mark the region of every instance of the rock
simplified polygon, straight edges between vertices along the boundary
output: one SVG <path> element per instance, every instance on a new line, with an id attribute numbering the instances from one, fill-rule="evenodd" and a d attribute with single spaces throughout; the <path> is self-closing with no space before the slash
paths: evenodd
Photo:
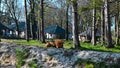
<path id="1" fill-rule="evenodd" d="M 0 68 L 16 68 L 16 66 L 14 65 L 10 65 L 4 66 L 0 65 Z"/>
<path id="2" fill-rule="evenodd" d="M 4 66 L 11 65 L 15 65 L 16 63 L 16 59 L 15 54 L 11 54 L 6 53 L 2 54 L 0 62 L 1 65 L 6 65 Z"/>
<path id="3" fill-rule="evenodd" d="M 0 48 L 0 52 L 7 52 L 8 50 L 8 46 L 4 45 L 6 46 L 1 46 Z"/>
<path id="4" fill-rule="evenodd" d="M 76 68 L 77 65 L 80 65 L 76 62 L 80 59 L 87 60 L 94 62 L 104 62 L 108 64 L 112 63 L 113 64 L 119 64 L 120 62 L 120 53 L 103 52 L 93 51 L 87 51 L 71 50 L 73 49 L 66 50 L 62 48 L 45 48 L 34 46 L 27 46 L 15 44 L 9 43 L 0 43 L 0 66 L 1 66 L 0 68 L 5 68 L 9 67 L 11 68 L 15 68 L 16 60 L 15 51 L 18 49 L 22 50 L 26 49 L 29 51 L 25 53 L 28 53 L 28 56 L 25 60 L 24 58 L 25 64 L 21 67 L 24 68 L 30 68 L 28 64 L 31 62 L 33 63 L 31 64 L 35 64 L 39 67 L 38 68 L 40 67 L 47 68 Z"/>

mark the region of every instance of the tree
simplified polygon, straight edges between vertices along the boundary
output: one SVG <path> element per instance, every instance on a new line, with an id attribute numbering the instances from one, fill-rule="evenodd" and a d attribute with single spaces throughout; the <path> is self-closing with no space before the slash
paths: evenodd
<path id="1" fill-rule="evenodd" d="M 116 45 L 119 45 L 119 21 L 120 23 L 119 16 L 119 2 L 117 0 L 116 4 L 117 2 L 116 6 L 117 4 L 117 12 L 116 21 L 116 25 L 115 23 L 116 27 Z"/>
<path id="2" fill-rule="evenodd" d="M 1 0 L 0 1 L 0 9 L 1 7 Z M 0 43 L 1 41 L 1 36 L 0 38 Z M 0 16 L 1 18 L 1 14 L 0 12 Z M 0 11 L 1 13 L 1 9 Z"/>
<path id="3" fill-rule="evenodd" d="M 42 43 L 46 43 L 45 42 L 44 29 L 44 3 L 43 5 L 44 0 L 41 0 L 40 3 L 40 12 L 41 24 L 41 31 L 40 29 L 41 41 Z"/>
<path id="4" fill-rule="evenodd" d="M 36 30 L 37 26 L 35 20 L 35 6 L 36 8 L 35 4 L 35 0 L 29 0 L 30 8 L 30 14 L 29 12 L 30 16 L 30 26 L 31 34 L 31 38 L 34 39 L 36 38 Z"/>
<path id="5" fill-rule="evenodd" d="M 66 9 L 65 11 L 66 7 L 65 8 L 66 4 L 65 0 L 57 0 L 58 3 L 56 3 L 61 5 L 59 6 L 58 7 L 58 13 L 57 11 L 58 15 L 58 18 L 60 22 L 59 22 L 61 27 L 66 26 L 64 24 L 65 20 L 65 16 L 66 14 L 65 13 Z"/>
<path id="6" fill-rule="evenodd" d="M 105 38 L 104 37 L 104 25 L 105 27 L 104 18 L 104 9 L 105 8 L 101 7 L 101 45 L 104 45 Z"/>
<path id="7" fill-rule="evenodd" d="M 81 30 L 81 26 L 80 29 L 81 31 L 83 29 L 84 30 L 88 30 L 88 27 L 92 27 L 92 38 L 91 42 L 94 46 L 96 44 L 97 36 L 96 38 L 96 33 L 99 27 L 100 22 L 99 24 L 100 16 L 99 12 L 98 12 L 100 7 L 101 7 L 102 4 L 103 6 L 103 1 L 101 0 L 89 0 L 86 5 L 84 3 L 84 6 L 82 6 L 79 8 L 81 13 L 80 15 L 80 19 L 82 20 L 80 20 L 83 28 Z M 92 9 L 92 13 L 91 11 Z M 91 23 L 92 21 L 92 25 Z M 81 0 L 81 2 L 82 2 L 82 1 Z M 89 15 L 88 16 L 88 14 L 89 14 Z M 91 16 L 91 14 L 92 14 L 92 15 Z M 82 22 L 83 22 L 83 23 L 82 24 Z M 87 38 L 87 35 L 86 36 Z"/>
<path id="8" fill-rule="evenodd" d="M 78 20 L 77 7 L 77 0 L 73 0 L 75 1 L 72 1 L 72 24 L 73 36 L 73 42 L 76 49 L 77 47 L 77 49 L 81 47 L 80 44 L 78 37 Z"/>
<path id="9" fill-rule="evenodd" d="M 29 36 L 28 27 L 28 23 L 27 19 L 28 21 L 27 14 L 27 5 L 26 0 L 24 0 L 24 4 L 25 12 L 25 28 L 26 26 L 25 32 L 26 36 L 25 34 L 26 37 L 25 37 L 28 42 L 29 40 Z"/>
<path id="10" fill-rule="evenodd" d="M 92 44 L 95 45 L 96 45 L 96 26 L 95 28 L 96 22 L 96 4 L 95 0 L 93 2 L 93 7 L 94 5 L 93 10 L 93 17 L 92 30 Z"/>
<path id="11" fill-rule="evenodd" d="M 98 11 L 101 6 L 102 4 L 103 6 L 103 1 L 101 0 L 97 1 L 99 0 L 91 0 L 91 1 L 90 5 L 93 10 L 93 17 L 92 30 L 92 44 L 95 45 L 96 44 L 97 36 L 96 38 L 96 33 L 99 27 L 98 27 L 100 23 L 99 24 L 99 19 L 96 19 L 100 17 L 96 15 L 100 14 L 97 12 L 97 9 Z M 95 21 L 98 20 L 98 22 Z"/>
<path id="12" fill-rule="evenodd" d="M 111 30 L 111 24 L 110 20 L 109 7 L 108 0 L 105 0 L 105 24 L 106 28 L 105 26 L 106 30 L 106 33 L 107 37 L 106 35 L 107 39 L 107 46 L 105 47 L 110 48 L 114 47 L 114 45 L 112 43 Z"/>
<path id="13" fill-rule="evenodd" d="M 5 0 L 5 5 L 6 3 L 5 7 L 6 5 L 7 10 L 12 17 L 16 25 L 16 29 L 18 34 L 17 35 L 18 39 L 19 38 L 20 32 L 19 31 L 19 27 L 18 26 L 19 22 L 18 22 L 21 14 L 21 10 L 20 9 L 22 8 L 19 7 L 18 0 Z"/>
<path id="14" fill-rule="evenodd" d="M 69 34 L 68 29 L 68 13 L 69 5 L 70 4 L 66 3 L 66 39 L 68 42 L 68 32 Z"/>

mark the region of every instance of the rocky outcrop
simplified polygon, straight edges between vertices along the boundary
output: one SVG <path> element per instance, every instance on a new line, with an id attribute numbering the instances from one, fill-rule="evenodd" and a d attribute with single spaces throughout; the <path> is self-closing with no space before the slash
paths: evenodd
<path id="1" fill-rule="evenodd" d="M 28 50 L 27 54 L 27 58 L 24 59 L 25 63 L 23 64 L 22 68 L 30 68 L 32 66 L 37 66 L 37 68 L 75 68 L 77 64 L 77 61 L 80 59 L 87 60 L 98 63 L 99 62 L 105 62 L 107 64 L 119 64 L 120 62 L 120 53 L 103 52 L 93 51 L 86 51 L 74 50 L 70 49 L 68 50 L 61 48 L 45 48 L 34 46 L 25 46 L 17 44 L 17 45 L 10 43 L 0 43 L 0 68 L 7 68 L 9 65 L 9 68 L 16 68 L 17 59 L 16 56 L 16 52 L 14 52 L 18 49 L 21 49 L 19 50 L 24 51 L 24 49 L 27 49 Z M 36 65 L 33 65 L 34 64 Z"/>

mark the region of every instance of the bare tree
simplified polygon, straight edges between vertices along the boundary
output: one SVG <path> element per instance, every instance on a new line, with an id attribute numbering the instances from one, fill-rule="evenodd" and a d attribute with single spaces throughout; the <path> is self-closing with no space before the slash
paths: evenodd
<path id="1" fill-rule="evenodd" d="M 22 8 L 19 7 L 18 0 L 5 0 L 4 2 L 6 6 L 7 10 L 12 17 L 16 25 L 16 29 L 18 34 L 17 36 L 18 38 L 20 34 L 19 29 L 19 25 L 18 27 L 20 17 L 21 15 L 21 10 L 20 9 Z"/>

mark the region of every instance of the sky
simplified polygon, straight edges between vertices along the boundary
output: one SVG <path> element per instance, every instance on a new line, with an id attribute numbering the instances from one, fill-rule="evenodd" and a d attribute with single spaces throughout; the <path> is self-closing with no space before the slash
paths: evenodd
<path id="1" fill-rule="evenodd" d="M 24 5 L 24 0 L 18 0 L 21 5 Z"/>
<path id="2" fill-rule="evenodd" d="M 20 5 L 21 8 L 22 6 L 21 11 L 22 12 L 21 15 L 20 21 L 25 21 L 24 12 L 24 0 L 18 0 Z"/>
<path id="3" fill-rule="evenodd" d="M 19 7 L 21 7 L 21 10 L 22 12 L 20 20 L 24 21 L 24 0 L 18 0 Z M 0 11 L 1 9 L 4 13 L 6 10 L 6 9 L 4 5 L 5 4 L 1 4 L 1 6 Z"/>

